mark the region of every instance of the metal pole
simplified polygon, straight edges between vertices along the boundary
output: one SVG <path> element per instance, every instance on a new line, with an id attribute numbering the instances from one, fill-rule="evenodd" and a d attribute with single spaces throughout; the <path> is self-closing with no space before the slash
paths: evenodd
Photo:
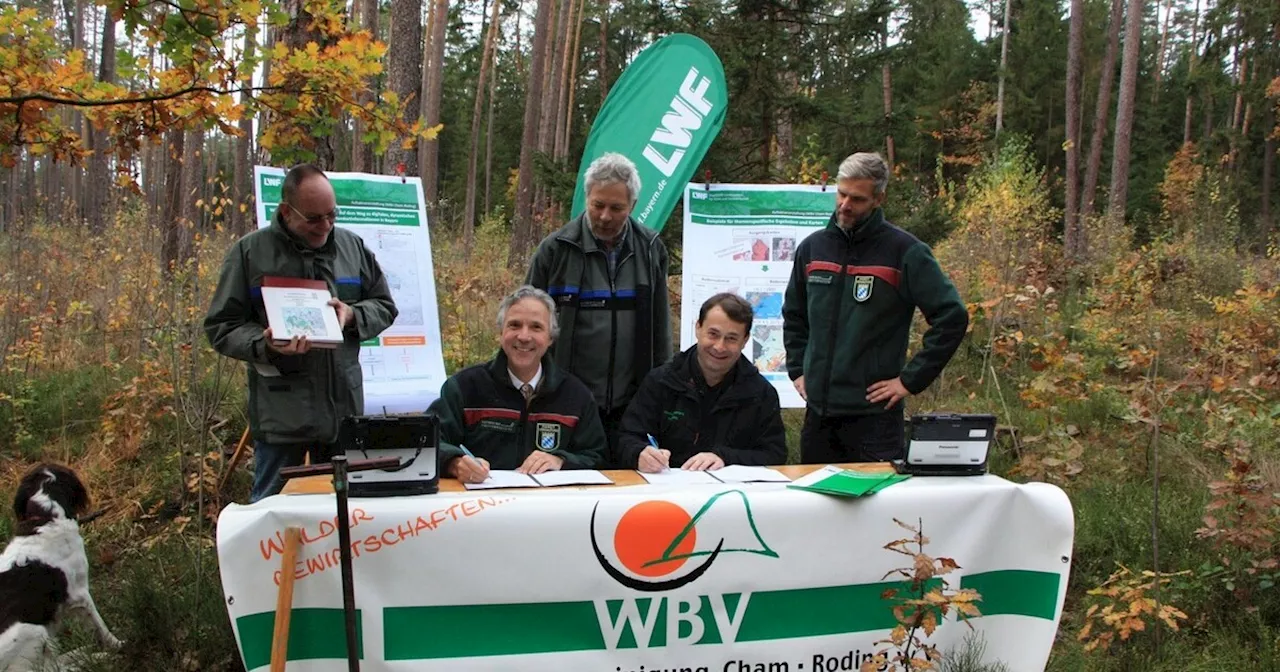
<path id="1" fill-rule="evenodd" d="M 347 459 L 345 455 L 336 455 L 331 460 L 333 467 L 333 481 L 337 502 L 338 531 L 340 550 L 340 558 L 348 668 L 350 672 L 359 672 L 360 668 L 357 644 L 357 631 L 354 592 L 353 564 L 350 535 L 350 515 L 348 505 Z"/>

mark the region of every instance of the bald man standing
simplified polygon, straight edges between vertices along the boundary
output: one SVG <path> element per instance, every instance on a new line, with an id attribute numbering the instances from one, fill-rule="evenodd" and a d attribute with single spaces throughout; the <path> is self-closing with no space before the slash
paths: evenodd
<path id="1" fill-rule="evenodd" d="M 283 181 L 281 200 L 271 226 L 254 232 L 237 241 L 227 253 L 204 324 L 205 333 L 216 352 L 248 363 L 250 431 L 255 440 L 254 471 L 250 503 L 281 491 L 280 468 L 302 464 L 309 453 L 312 463 L 325 462 L 336 452 L 341 418 L 364 413 L 362 370 L 359 361 L 360 342 L 375 337 L 392 324 L 398 314 L 385 277 L 373 253 L 355 233 L 334 227 L 338 214 L 334 189 L 322 170 L 308 163 L 291 168 Z M 338 348 L 314 348 L 304 336 L 283 345 L 274 345 L 262 299 L 262 280 L 270 276 L 324 281 L 335 298 L 331 300 L 344 333 L 344 341 Z"/>

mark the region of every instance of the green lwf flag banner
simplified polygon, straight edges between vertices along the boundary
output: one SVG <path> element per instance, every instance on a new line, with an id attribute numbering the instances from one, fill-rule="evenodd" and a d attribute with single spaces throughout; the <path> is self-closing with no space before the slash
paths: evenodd
<path id="1" fill-rule="evenodd" d="M 672 34 L 646 48 L 625 71 L 610 92 L 594 123 L 583 153 L 575 188 L 572 215 L 576 216 L 585 210 L 585 171 L 592 161 L 607 152 L 619 152 L 637 164 L 642 186 L 632 215 L 639 223 L 660 231 L 708 149 L 720 131 L 726 115 L 728 98 L 723 67 L 717 56 L 703 40 L 689 34 Z"/>

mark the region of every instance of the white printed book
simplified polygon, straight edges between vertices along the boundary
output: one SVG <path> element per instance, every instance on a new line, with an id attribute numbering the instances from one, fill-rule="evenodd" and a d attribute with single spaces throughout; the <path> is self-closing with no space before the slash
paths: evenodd
<path id="1" fill-rule="evenodd" d="M 273 341 L 278 346 L 287 345 L 294 336 L 305 336 L 313 347 L 336 348 L 344 339 L 335 308 L 327 303 L 333 296 L 324 280 L 314 280 L 268 276 L 263 278 L 262 296 Z"/>

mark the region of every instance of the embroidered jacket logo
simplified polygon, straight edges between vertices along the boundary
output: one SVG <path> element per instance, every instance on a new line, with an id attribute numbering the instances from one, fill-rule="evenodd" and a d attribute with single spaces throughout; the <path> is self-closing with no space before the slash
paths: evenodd
<path id="1" fill-rule="evenodd" d="M 859 302 L 864 302 L 871 297 L 874 281 L 874 276 L 868 275 L 859 275 L 855 276 L 854 287 L 854 299 Z"/>
<path id="2" fill-rule="evenodd" d="M 558 423 L 548 423 L 540 422 L 536 424 L 536 435 L 538 448 L 544 451 L 552 451 L 558 449 L 560 445 L 560 434 L 561 428 Z"/>

